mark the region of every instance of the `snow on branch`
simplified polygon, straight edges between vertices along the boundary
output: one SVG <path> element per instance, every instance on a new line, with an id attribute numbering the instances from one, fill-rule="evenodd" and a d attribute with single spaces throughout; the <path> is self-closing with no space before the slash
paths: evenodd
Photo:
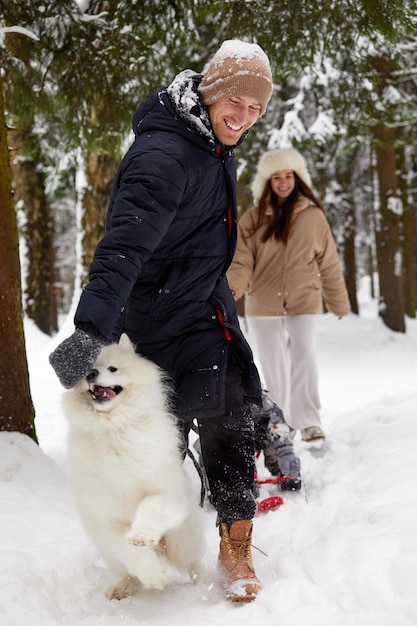
<path id="1" fill-rule="evenodd" d="M 29 30 L 23 27 L 22 27 L 15 25 L 16 26 L 5 27 L 1 27 L 0 30 L 0 35 L 4 34 L 5 33 L 16 33 L 24 35 L 36 41 L 39 41 L 39 37 Z"/>

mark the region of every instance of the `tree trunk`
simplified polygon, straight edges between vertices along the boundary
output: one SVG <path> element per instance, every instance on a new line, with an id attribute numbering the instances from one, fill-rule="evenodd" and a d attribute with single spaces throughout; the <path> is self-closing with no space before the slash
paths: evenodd
<path id="1" fill-rule="evenodd" d="M 32 319 L 40 330 L 50 336 L 58 330 L 56 292 L 54 285 L 53 221 L 50 206 L 45 195 L 45 176 L 36 166 L 35 162 L 30 159 L 26 159 L 19 153 L 25 142 L 25 134 L 21 131 L 14 130 L 9 134 L 13 157 L 12 164 L 13 185 L 16 201 L 22 209 L 25 217 L 25 223 L 22 230 L 25 238 L 27 249 L 27 266 L 25 278 L 25 310 L 28 317 Z"/>
<path id="2" fill-rule="evenodd" d="M 345 281 L 351 307 L 352 313 L 359 315 L 359 308 L 357 296 L 356 269 L 355 230 L 351 229 L 345 234 L 343 252 L 343 256 L 345 272 Z M 353 215 L 353 208 L 352 213 Z"/>
<path id="3" fill-rule="evenodd" d="M 86 280 L 89 268 L 93 258 L 95 249 L 98 242 L 104 234 L 106 212 L 108 205 L 112 186 L 119 159 L 110 155 L 99 155 L 95 154 L 90 156 L 85 169 L 87 184 L 87 188 L 84 194 L 82 203 L 83 205 L 82 228 L 83 234 L 83 257 L 82 261 L 84 271 L 83 282 Z"/>
<path id="4" fill-rule="evenodd" d="M 368 248 L 367 262 L 368 260 L 367 267 L 368 273 L 370 277 L 370 291 L 369 296 L 370 294 L 371 299 L 375 299 L 376 295 L 375 274 L 375 267 L 374 254 L 372 245 L 369 245 Z"/>
<path id="5" fill-rule="evenodd" d="M 37 442 L 34 420 L 34 409 L 30 392 L 29 377 L 25 345 L 21 296 L 21 281 L 18 236 L 18 232 L 11 183 L 11 175 L 4 110 L 3 83 L 0 73 L 0 208 L 1 212 L 0 229 L 0 292 L 1 296 L 0 321 L 1 348 L 0 355 L 0 431 L 16 431 L 24 433 Z"/>
<path id="6" fill-rule="evenodd" d="M 340 188 L 340 202 L 343 199 L 341 215 L 343 216 L 343 254 L 344 276 L 350 303 L 351 309 L 354 314 L 359 314 L 359 308 L 357 296 L 357 287 L 356 274 L 357 270 L 356 263 L 356 248 L 355 244 L 356 226 L 355 203 L 349 196 L 349 179 L 355 167 L 355 154 L 353 154 L 351 160 L 343 167 L 337 167 L 335 172 L 336 180 Z"/>
<path id="7" fill-rule="evenodd" d="M 414 190 L 416 186 L 416 175 L 413 170 L 413 163 L 407 163 L 404 146 L 401 146 L 398 153 L 399 157 L 398 169 L 400 170 L 399 182 L 402 200 L 404 209 L 402 218 L 402 222 L 404 238 L 403 242 L 404 254 L 404 287 L 405 309 L 407 315 L 411 318 L 416 318 L 417 300 L 416 278 L 417 274 L 417 212 L 413 197 L 409 190 Z"/>
<path id="8" fill-rule="evenodd" d="M 378 126 L 375 130 L 376 165 L 379 188 L 379 210 L 376 216 L 376 230 L 377 258 L 380 288 L 380 302 L 379 313 L 386 325 L 392 330 L 405 333 L 403 278 L 403 265 L 401 239 L 402 203 L 398 193 L 398 189 L 394 145 L 394 130 L 386 126 Z"/>
<path id="9" fill-rule="evenodd" d="M 386 325 L 391 329 L 398 332 L 405 332 L 405 315 L 403 283 L 403 253 L 401 235 L 403 206 L 399 192 L 396 165 L 395 142 L 395 128 L 393 124 L 388 124 L 390 113 L 388 108 L 384 117 L 374 129 L 374 141 L 376 156 L 376 167 L 379 190 L 379 209 L 376 215 L 376 240 L 380 293 L 379 313 Z M 390 88 L 391 71 L 391 62 L 389 58 L 383 57 L 374 57 L 374 66 L 379 78 L 377 89 L 378 96 L 383 100 L 385 90 Z"/>

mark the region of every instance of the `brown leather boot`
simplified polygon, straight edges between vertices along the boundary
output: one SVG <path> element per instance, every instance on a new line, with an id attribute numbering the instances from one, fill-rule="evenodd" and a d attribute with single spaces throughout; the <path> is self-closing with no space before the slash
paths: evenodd
<path id="1" fill-rule="evenodd" d="M 224 578 L 226 589 L 226 598 L 234 602 L 250 602 L 254 600 L 261 587 L 260 581 L 257 579 L 252 562 L 251 550 L 252 520 L 243 520 L 232 523 L 229 531 L 226 523 L 221 523 L 221 534 L 219 560 L 219 568 Z"/>

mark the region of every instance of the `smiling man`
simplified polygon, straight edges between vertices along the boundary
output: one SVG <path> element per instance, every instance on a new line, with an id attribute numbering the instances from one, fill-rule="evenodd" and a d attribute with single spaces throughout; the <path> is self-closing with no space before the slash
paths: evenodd
<path id="1" fill-rule="evenodd" d="M 88 374 L 103 344 L 116 341 L 124 331 L 136 345 L 137 352 L 152 360 L 167 372 L 173 384 L 175 408 L 185 447 L 193 419 L 197 422 L 205 470 L 207 475 L 212 503 L 217 511 L 221 537 L 219 562 L 228 598 L 236 602 L 252 601 L 261 587 L 251 560 L 252 519 L 257 508 L 253 493 L 254 469 L 254 429 L 249 402 L 261 403 L 260 382 L 251 351 L 239 327 L 235 303 L 227 282 L 226 273 L 234 254 L 237 238 L 236 170 L 233 150 L 265 110 L 272 93 L 272 78 L 268 58 L 258 45 L 237 40 L 223 42 L 203 75 L 184 69 L 168 86 L 157 89 L 140 105 L 133 118 L 135 140 L 121 162 L 115 178 L 106 219 L 106 233 L 97 247 L 90 271 L 89 282 L 82 294 L 75 316 L 76 331 L 51 354 L 50 360 L 64 386 L 70 389 Z"/>
<path id="2" fill-rule="evenodd" d="M 268 59 L 259 46 L 234 40 L 224 42 L 211 61 L 208 69 L 199 87 L 204 103 L 208 108 L 211 123 L 215 134 L 221 143 L 227 146 L 233 146 L 237 144 L 244 132 L 248 130 L 264 112 L 272 92 L 271 76 Z"/>

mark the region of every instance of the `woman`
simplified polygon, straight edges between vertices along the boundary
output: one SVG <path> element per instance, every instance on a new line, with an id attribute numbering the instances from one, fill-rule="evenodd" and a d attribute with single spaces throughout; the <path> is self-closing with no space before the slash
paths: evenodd
<path id="1" fill-rule="evenodd" d="M 324 438 L 319 412 L 320 406 L 316 352 L 316 338 L 318 314 L 322 312 L 323 297 L 327 308 L 340 319 L 350 312 L 350 305 L 336 248 L 322 204 L 312 191 L 310 178 L 304 158 L 295 149 L 279 149 L 266 152 L 260 159 L 252 188 L 256 206 L 241 217 L 238 229 L 238 246 L 228 274 L 229 285 L 236 301 L 245 295 L 245 311 L 250 339 L 268 390 L 274 401 L 283 409 L 286 420 L 294 428 L 300 430 L 302 439 L 308 441 Z"/>

